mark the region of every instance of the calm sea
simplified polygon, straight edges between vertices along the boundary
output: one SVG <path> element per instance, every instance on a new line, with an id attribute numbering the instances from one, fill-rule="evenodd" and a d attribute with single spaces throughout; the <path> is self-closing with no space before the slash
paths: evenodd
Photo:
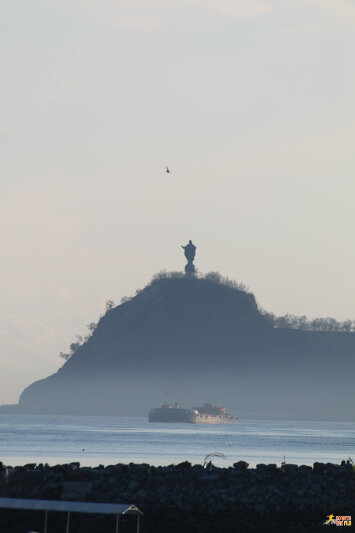
<path id="1" fill-rule="evenodd" d="M 92 466 L 134 462 L 161 465 L 176 464 L 186 460 L 201 465 L 206 455 L 217 452 L 223 454 L 226 458 L 213 458 L 213 464 L 226 467 L 241 459 L 254 466 L 258 463 L 275 463 L 279 465 L 285 456 L 287 463 L 306 464 L 310 465 L 317 461 L 338 463 L 342 460 L 351 457 L 355 460 L 355 422 L 334 422 L 238 420 L 235 425 L 199 425 L 150 423 L 144 418 L 69 416 L 0 415 L 0 462 L 14 466 L 34 462 L 52 465 L 77 461 L 83 466 Z"/>

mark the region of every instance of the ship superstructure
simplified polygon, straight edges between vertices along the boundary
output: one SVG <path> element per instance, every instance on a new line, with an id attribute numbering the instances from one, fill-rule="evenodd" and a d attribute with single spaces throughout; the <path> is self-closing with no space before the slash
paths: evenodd
<path id="1" fill-rule="evenodd" d="M 235 415 L 228 413 L 225 407 L 220 407 L 214 404 L 208 403 L 204 403 L 203 406 L 197 407 L 192 408 L 196 414 L 196 419 L 193 423 L 220 424 L 231 424 L 236 422 L 237 418 Z"/>

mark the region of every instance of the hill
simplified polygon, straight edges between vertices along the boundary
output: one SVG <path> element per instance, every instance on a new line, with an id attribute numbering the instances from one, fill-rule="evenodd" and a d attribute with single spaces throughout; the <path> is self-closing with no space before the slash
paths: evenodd
<path id="1" fill-rule="evenodd" d="M 253 295 L 234 287 L 221 284 L 212 279 L 176 275 L 158 277 L 133 298 L 110 310 L 102 317 L 92 335 L 56 373 L 27 387 L 21 395 L 17 411 L 33 413 L 136 415 L 146 415 L 150 408 L 161 404 L 168 394 L 170 399 L 188 407 L 206 401 L 212 401 L 226 406 L 237 415 L 268 417 L 294 417 L 322 419 L 353 419 L 352 375 L 355 369 L 355 334 L 350 332 L 319 332 L 276 328 L 268 316 L 260 312 Z"/>

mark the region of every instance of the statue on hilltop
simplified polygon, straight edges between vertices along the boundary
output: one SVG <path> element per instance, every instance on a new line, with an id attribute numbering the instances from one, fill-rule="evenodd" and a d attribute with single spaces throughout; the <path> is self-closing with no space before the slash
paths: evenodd
<path id="1" fill-rule="evenodd" d="M 196 247 L 192 242 L 190 239 L 189 242 L 186 246 L 181 246 L 184 250 L 184 254 L 187 260 L 187 264 L 185 266 L 185 273 L 188 274 L 195 274 L 195 268 L 193 262 L 195 257 L 196 251 Z"/>

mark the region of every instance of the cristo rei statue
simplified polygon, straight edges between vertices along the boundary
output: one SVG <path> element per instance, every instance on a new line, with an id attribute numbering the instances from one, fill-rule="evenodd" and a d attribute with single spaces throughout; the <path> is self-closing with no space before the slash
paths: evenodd
<path id="1" fill-rule="evenodd" d="M 185 273 L 186 275 L 191 274 L 195 274 L 195 267 L 193 263 L 195 257 L 196 251 L 196 247 L 192 242 L 190 239 L 189 242 L 186 246 L 181 246 L 184 250 L 184 254 L 187 260 L 187 264 L 185 266 Z"/>

